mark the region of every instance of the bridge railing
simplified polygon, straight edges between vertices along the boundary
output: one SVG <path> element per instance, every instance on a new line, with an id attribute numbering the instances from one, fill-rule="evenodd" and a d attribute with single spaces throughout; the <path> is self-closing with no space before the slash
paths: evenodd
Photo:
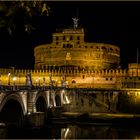
<path id="1" fill-rule="evenodd" d="M 9 91 L 14 90 L 46 90 L 50 88 L 50 87 L 46 86 L 42 87 L 44 86 L 22 86 L 24 85 L 20 86 L 22 85 L 18 86 L 19 85 L 11 86 L 12 85 L 8 86 L 9 85 L 5 86 L 7 85 L 2 85 L 1 87 L 0 85 L 0 90 L 11 90 Z"/>
<path id="2" fill-rule="evenodd" d="M 13 91 L 26 90 L 39 90 L 39 91 L 43 90 L 41 91 L 45 90 L 43 91 L 50 90 L 54 90 L 59 89 L 60 90 L 65 88 L 61 87 L 58 87 L 54 86 L 53 88 L 49 86 L 33 86 L 19 85 L 13 85 L 15 86 L 11 85 L 1 85 L 0 88 L 0 90 L 9 91 Z"/>

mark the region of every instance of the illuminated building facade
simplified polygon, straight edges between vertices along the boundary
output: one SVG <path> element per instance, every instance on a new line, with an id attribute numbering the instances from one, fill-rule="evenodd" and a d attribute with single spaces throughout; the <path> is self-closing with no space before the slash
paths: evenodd
<path id="1" fill-rule="evenodd" d="M 52 77 L 53 85 L 58 87 L 62 86 L 62 80 L 64 79 L 67 87 L 71 88 L 75 87 L 80 88 L 109 88 L 113 89 L 132 88 L 136 88 L 140 87 L 140 79 L 137 77 L 140 76 L 140 65 L 135 63 L 133 64 L 129 64 L 128 69 L 120 69 L 120 51 L 119 47 L 114 45 L 102 43 L 88 43 L 84 41 L 84 28 L 72 28 L 60 30 L 53 34 L 52 43 L 50 44 L 46 44 L 37 46 L 34 50 L 35 62 L 35 70 L 29 70 L 23 69 L 25 70 L 10 68 L 12 69 L 5 69 L 1 68 L 0 71 L 1 75 L 0 80 L 1 85 L 26 85 L 26 77 L 29 72 L 31 74 L 32 84 L 34 86 L 38 85 L 42 86 L 43 85 L 49 86 L 50 80 L 50 74 Z"/>
<path id="2" fill-rule="evenodd" d="M 35 69 L 48 69 L 46 70 L 53 69 L 68 69 L 72 70 L 76 69 L 81 70 L 94 70 L 113 69 L 118 68 L 120 65 L 120 50 L 118 46 L 102 43 L 89 43 L 84 41 L 84 29 L 82 28 L 75 29 L 71 28 L 73 29 L 65 29 L 61 30 L 56 33 L 53 33 L 53 42 L 50 44 L 41 45 L 35 48 L 34 54 L 35 58 Z"/>

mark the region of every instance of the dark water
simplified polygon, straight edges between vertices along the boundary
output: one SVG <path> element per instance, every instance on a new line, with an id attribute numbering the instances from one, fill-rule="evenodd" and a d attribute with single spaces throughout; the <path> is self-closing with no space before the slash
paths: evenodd
<path id="1" fill-rule="evenodd" d="M 27 138 L 32 139 L 30 138 L 36 139 L 34 138 L 41 139 L 83 139 L 139 139 L 140 137 L 140 126 L 126 126 L 128 125 L 122 126 L 103 125 L 101 124 L 83 124 L 85 125 L 79 124 L 75 125 L 75 124 L 60 125 L 56 125 L 52 124 L 54 125 L 49 125 L 45 127 L 40 129 L 38 128 L 27 128 L 21 129 L 11 128 L 1 127 L 0 130 L 0 138 L 26 139 Z"/>

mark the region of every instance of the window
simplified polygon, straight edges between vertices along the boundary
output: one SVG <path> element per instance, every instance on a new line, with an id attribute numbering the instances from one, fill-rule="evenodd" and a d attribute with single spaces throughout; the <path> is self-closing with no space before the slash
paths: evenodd
<path id="1" fill-rule="evenodd" d="M 73 48 L 73 45 L 71 43 L 70 48 Z"/>
<path id="2" fill-rule="evenodd" d="M 58 42 L 56 42 L 56 45 L 58 45 Z"/>
<path id="3" fill-rule="evenodd" d="M 59 40 L 59 37 L 57 35 L 56 40 Z"/>
<path id="4" fill-rule="evenodd" d="M 81 99 L 81 105 L 84 106 L 84 101 L 85 100 Z"/>
<path id="5" fill-rule="evenodd" d="M 67 44 L 63 44 L 63 48 L 73 48 L 73 45 L 68 43 Z"/>
<path id="6" fill-rule="evenodd" d="M 77 40 L 80 40 L 80 38 L 81 37 L 77 36 Z"/>
<path id="7" fill-rule="evenodd" d="M 70 40 L 73 40 L 73 38 L 74 37 L 70 36 Z"/>
<path id="8" fill-rule="evenodd" d="M 63 40 L 67 39 L 65 38 L 67 37 L 63 36 Z"/>
<path id="9" fill-rule="evenodd" d="M 104 50 L 106 50 L 106 48 L 104 47 L 101 48 Z"/>
<path id="10" fill-rule="evenodd" d="M 85 77 L 85 75 L 82 75 L 83 80 Z"/>
<path id="11" fill-rule="evenodd" d="M 79 40 L 77 43 L 78 44 L 80 44 Z"/>

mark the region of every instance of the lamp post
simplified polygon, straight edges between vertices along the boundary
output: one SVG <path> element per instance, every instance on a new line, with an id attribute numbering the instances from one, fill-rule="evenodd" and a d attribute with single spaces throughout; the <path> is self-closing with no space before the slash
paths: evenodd
<path id="1" fill-rule="evenodd" d="M 58 82 L 57 84 L 57 78 L 56 81 L 56 89 L 57 87 Z"/>
<path id="2" fill-rule="evenodd" d="M 44 76 L 43 78 L 43 90 L 45 90 L 46 85 L 46 81 Z"/>
<path id="3" fill-rule="evenodd" d="M 13 90 L 16 90 L 15 86 L 16 78 L 17 77 L 13 77 Z"/>
<path id="4" fill-rule="evenodd" d="M 17 77 L 13 77 L 13 84 L 15 87 L 16 78 Z"/>
<path id="5" fill-rule="evenodd" d="M 39 87 L 40 85 L 40 78 L 39 76 L 38 81 Z"/>
<path id="6" fill-rule="evenodd" d="M 8 73 L 8 84 L 10 87 L 10 79 L 11 73 Z"/>
<path id="7" fill-rule="evenodd" d="M 36 89 L 38 85 L 38 79 L 36 79 Z"/>

